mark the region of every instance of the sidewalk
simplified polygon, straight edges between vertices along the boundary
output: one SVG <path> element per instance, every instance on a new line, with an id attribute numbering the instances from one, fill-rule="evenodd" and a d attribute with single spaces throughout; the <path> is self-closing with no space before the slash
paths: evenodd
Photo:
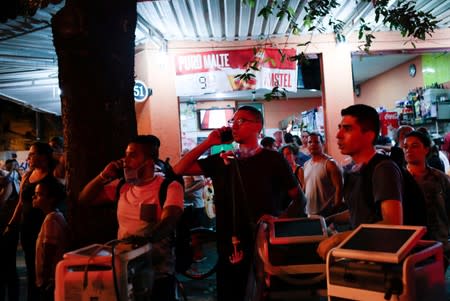
<path id="1" fill-rule="evenodd" d="M 216 301 L 216 283 L 215 274 L 204 280 L 191 280 L 179 274 L 177 277 L 181 283 L 182 283 L 188 299 L 190 301 Z M 17 267 L 20 280 L 20 292 L 21 294 L 20 301 L 26 301 L 26 271 L 23 253 L 19 245 L 17 256 Z M 450 301 L 450 269 L 448 269 L 446 275 L 446 280 L 447 296 L 446 300 Z"/>
<path id="2" fill-rule="evenodd" d="M 187 297 L 189 301 L 216 301 L 216 284 L 215 273 L 208 278 L 203 280 L 195 280 L 189 279 L 179 274 L 177 277 L 182 284 L 185 290 Z M 26 301 L 26 282 L 27 284 L 25 262 L 23 252 L 19 244 L 17 255 L 17 267 L 20 283 L 20 301 Z"/>

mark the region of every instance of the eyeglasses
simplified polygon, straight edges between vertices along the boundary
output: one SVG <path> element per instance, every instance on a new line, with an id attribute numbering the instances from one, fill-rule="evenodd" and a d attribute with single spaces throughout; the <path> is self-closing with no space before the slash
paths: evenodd
<path id="1" fill-rule="evenodd" d="M 236 125 L 240 126 L 245 122 L 258 122 L 255 120 L 250 120 L 248 119 L 241 118 L 237 119 L 232 119 L 227 121 L 229 126 L 233 126 L 233 124 L 238 124 Z"/>

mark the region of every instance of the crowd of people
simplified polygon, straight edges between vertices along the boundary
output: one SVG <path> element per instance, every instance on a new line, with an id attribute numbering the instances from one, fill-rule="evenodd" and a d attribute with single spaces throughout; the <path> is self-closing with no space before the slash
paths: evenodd
<path id="1" fill-rule="evenodd" d="M 18 165 L 15 159 L 6 160 L 6 172 L 3 176 L 2 181 L 7 186 L 2 186 L 1 226 L 2 232 L 0 249 L 2 262 L 8 268 L 1 271 L 1 280 L 0 300 L 4 300 L 7 291 L 7 300 L 19 300 L 19 284 L 16 268 L 16 255 L 19 238 L 24 253 L 27 279 L 27 300 L 52 300 L 55 277 L 55 266 L 69 246 L 68 239 L 68 226 L 63 215 L 57 207 L 65 200 L 65 190 L 63 184 L 54 176 L 55 169 L 59 163 L 53 158 L 53 149 L 48 143 L 36 142 L 30 146 L 27 162 L 29 170 L 21 175 L 18 170 Z"/>
<path id="2" fill-rule="evenodd" d="M 168 184 L 164 202 L 160 200 L 160 191 L 167 174 L 160 164 L 159 154 L 160 140 L 154 135 L 143 135 L 132 138 L 126 148 L 124 157 L 108 163 L 98 175 L 89 181 L 79 194 L 79 204 L 92 205 L 103 202 L 117 202 L 118 238 L 143 237 L 152 242 L 152 265 L 155 275 L 151 300 L 175 300 L 175 260 L 173 248 L 173 233 L 185 207 L 193 207 L 195 226 L 208 226 L 202 193 L 206 183 L 213 182 L 216 220 L 218 262 L 217 273 L 217 300 L 245 300 L 249 298 L 248 274 L 252 272 L 255 253 L 255 232 L 259 221 L 266 215 L 289 217 L 323 216 L 333 234 L 319 244 L 317 252 L 323 258 L 361 223 L 410 224 L 427 226 L 428 238 L 442 243 L 444 250 L 444 270 L 448 265 L 450 250 L 448 243 L 450 204 L 450 177 L 445 174 L 450 150 L 450 133 L 445 136 L 441 152 L 437 149 L 426 130 L 403 126 L 397 130 L 396 145 L 377 145 L 380 128 L 378 112 L 370 106 L 357 104 L 343 109 L 336 137 L 339 151 L 350 158 L 349 164 L 342 166 L 324 151 L 326 142 L 320 133 L 303 131 L 300 137 L 278 131 L 272 136 L 259 140 L 264 123 L 262 112 L 251 106 L 241 106 L 229 122 L 229 126 L 212 131 L 205 140 L 191 150 L 183 152 L 181 159 L 173 167 L 174 175 L 184 176 L 184 186 L 176 180 Z M 59 139 L 52 139 L 49 143 L 37 142 L 30 147 L 28 157 L 29 171 L 20 176 L 16 163 L 12 159 L 7 161 L 0 177 L 1 263 L 5 267 L 0 273 L 0 299 L 18 300 L 19 290 L 15 263 L 19 234 L 27 268 L 28 300 L 52 300 L 55 281 L 55 266 L 70 245 L 69 228 L 62 212 L 58 209 L 65 198 L 63 142 Z M 406 195 L 407 185 L 416 185 L 424 203 L 414 205 Z M 202 157 L 210 148 L 225 142 L 236 144 L 233 150 Z M 224 142 L 224 134 L 231 127 L 233 140 Z M 349 230 L 337 232 L 341 225 L 346 225 Z M 414 182 L 405 182 L 407 174 Z M 200 253 L 195 260 L 202 260 Z"/>

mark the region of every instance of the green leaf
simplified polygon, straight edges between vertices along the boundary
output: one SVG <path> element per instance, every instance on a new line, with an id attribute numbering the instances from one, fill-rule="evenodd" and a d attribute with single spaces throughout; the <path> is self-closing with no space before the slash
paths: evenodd
<path id="1" fill-rule="evenodd" d="M 248 7 L 254 8 L 256 4 L 256 0 L 243 0 L 243 2 L 244 4 L 250 6 Z"/>
<path id="2" fill-rule="evenodd" d="M 261 16 L 266 19 L 271 15 L 273 14 L 272 6 L 268 5 L 264 7 L 259 11 L 258 16 L 258 17 L 262 17 Z"/>
<path id="3" fill-rule="evenodd" d="M 292 7 L 288 7 L 287 9 L 288 13 L 291 17 L 291 18 L 295 15 L 295 11 Z"/>

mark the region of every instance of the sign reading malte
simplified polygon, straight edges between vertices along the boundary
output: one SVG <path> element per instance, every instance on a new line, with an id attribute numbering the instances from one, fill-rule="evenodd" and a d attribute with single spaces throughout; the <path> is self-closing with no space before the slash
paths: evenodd
<path id="1" fill-rule="evenodd" d="M 278 87 L 293 92 L 297 92 L 297 65 L 296 61 L 287 60 L 282 57 L 278 49 L 270 48 L 256 50 L 252 49 L 222 50 L 217 50 L 194 53 L 185 53 L 175 56 L 176 77 L 175 80 L 177 96 L 191 96 L 212 93 L 226 92 L 242 90 L 271 89 Z M 255 76 L 245 81 L 240 79 L 240 75 L 246 72 L 248 62 L 254 62 L 258 68 L 250 72 Z M 283 52 L 288 57 L 292 57 L 296 55 L 296 49 L 284 49 Z"/>
<path id="2" fill-rule="evenodd" d="M 134 91 L 134 98 L 136 102 L 144 102 L 151 94 L 151 89 L 148 88 L 144 82 L 139 80 L 135 80 Z"/>

